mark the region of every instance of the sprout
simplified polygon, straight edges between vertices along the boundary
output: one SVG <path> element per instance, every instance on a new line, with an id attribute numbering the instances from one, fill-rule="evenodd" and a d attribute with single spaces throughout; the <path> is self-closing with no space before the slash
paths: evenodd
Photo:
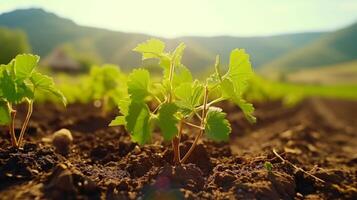
<path id="1" fill-rule="evenodd" d="M 35 68 L 37 67 L 39 60 L 39 56 L 28 54 L 22 54 L 17 56 L 7 65 L 0 65 L 0 125 L 9 125 L 9 129 L 12 146 L 18 148 L 22 147 L 24 142 L 24 138 L 29 121 L 33 111 L 33 102 L 38 91 L 47 92 L 51 93 L 58 98 L 66 105 L 66 100 L 62 93 L 56 88 L 53 79 L 36 71 Z M 15 106 L 22 103 L 26 103 L 28 108 L 25 120 L 24 120 L 19 137 L 17 138 L 15 134 L 15 123 L 16 112 Z"/>
<path id="2" fill-rule="evenodd" d="M 110 126 L 124 125 L 131 134 L 132 140 L 140 144 L 143 144 L 151 141 L 151 134 L 154 127 L 160 128 L 164 140 L 171 141 L 174 154 L 174 164 L 185 163 L 192 153 L 196 146 L 201 136 L 204 134 L 210 139 L 217 141 L 227 141 L 231 132 L 231 128 L 230 124 L 221 108 L 215 107 L 214 105 L 224 100 L 229 100 L 233 102 L 241 108 L 246 118 L 251 122 L 255 122 L 255 118 L 252 114 L 254 110 L 253 105 L 245 101 L 242 97 L 244 91 L 248 85 L 248 81 L 254 74 L 252 70 L 248 55 L 241 49 L 235 49 L 231 52 L 229 65 L 227 73 L 221 74 L 219 58 L 217 55 L 215 66 L 215 72 L 203 82 L 193 79 L 192 75 L 188 68 L 181 63 L 181 60 L 185 47 L 184 43 L 179 44 L 173 52 L 165 52 L 165 44 L 161 41 L 156 39 L 152 39 L 140 44 L 133 50 L 142 54 L 142 59 L 157 59 L 163 71 L 163 75 L 159 81 L 150 77 L 150 73 L 145 69 L 134 69 L 128 77 L 127 84 L 127 96 L 119 100 L 118 106 L 122 115 L 117 117 L 111 122 Z M 181 158 L 179 146 L 180 140 L 184 126 L 191 127 L 199 131 L 189 151 Z M 156 101 L 156 108 L 150 109 L 148 103 Z"/>

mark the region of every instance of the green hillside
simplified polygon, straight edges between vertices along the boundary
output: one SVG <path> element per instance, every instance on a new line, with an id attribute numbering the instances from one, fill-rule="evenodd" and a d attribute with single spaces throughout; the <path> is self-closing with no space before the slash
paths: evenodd
<path id="1" fill-rule="evenodd" d="M 297 70 L 303 68 L 315 68 L 350 61 L 357 59 L 357 23 L 348 27 L 334 32 L 328 33 L 323 36 L 319 39 L 314 42 L 305 46 L 289 53 L 273 61 L 262 67 L 262 71 L 267 72 L 289 72 Z"/>
<path id="2" fill-rule="evenodd" d="M 21 53 L 25 53 L 30 51 L 30 46 L 27 40 L 26 34 L 23 31 L 19 30 L 12 30 L 5 28 L 0 28 L 0 64 L 8 63 L 8 62 L 18 54 Z"/>
<path id="3" fill-rule="evenodd" d="M 102 62 L 108 62 L 118 64 L 124 68 L 134 67 L 140 65 L 140 56 L 130 50 L 137 44 L 153 36 L 143 34 L 127 33 L 102 29 L 80 26 L 70 20 L 62 18 L 41 9 L 26 9 L 24 10 L 18 10 L 6 13 L 0 15 L 0 26 L 5 26 L 11 28 L 18 28 L 23 30 L 27 33 L 33 52 L 45 57 L 53 50 L 59 46 L 64 46 L 72 51 L 88 57 L 95 57 Z M 226 36 L 216 37 L 185 37 L 173 39 L 158 38 L 163 40 L 168 44 L 169 48 L 175 46 L 180 42 L 186 42 L 187 48 L 182 63 L 192 66 L 192 70 L 197 72 L 205 69 L 208 65 L 212 65 L 216 54 L 221 54 L 223 61 L 227 61 L 229 53 L 233 48 L 245 48 L 252 58 L 253 64 L 257 68 L 279 57 L 284 53 L 303 46 L 319 38 L 324 33 L 303 33 L 299 34 L 292 34 L 264 37 L 230 37 Z"/>

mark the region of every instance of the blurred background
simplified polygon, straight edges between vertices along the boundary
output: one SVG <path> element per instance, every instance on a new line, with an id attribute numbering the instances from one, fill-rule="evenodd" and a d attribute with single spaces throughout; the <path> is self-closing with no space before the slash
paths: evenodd
<path id="1" fill-rule="evenodd" d="M 8 63 L 16 54 L 28 52 L 41 55 L 41 68 L 55 73 L 77 75 L 86 74 L 92 66 L 107 63 L 118 65 L 122 71 L 127 72 L 136 67 L 143 65 L 153 72 L 160 72 L 155 64 L 149 61 L 143 63 L 139 54 L 131 51 L 137 44 L 154 37 L 164 41 L 170 50 L 183 41 L 187 46 L 182 62 L 191 69 L 197 78 L 211 72 L 215 57 L 219 53 L 223 64 L 228 64 L 230 50 L 243 47 L 250 55 L 255 70 L 258 75 L 251 89 L 260 92 L 250 93 L 252 98 L 258 99 L 283 97 L 288 103 L 306 96 L 329 96 L 340 98 L 357 99 L 357 0 L 317 0 L 313 1 L 305 0 L 285 1 L 281 0 L 251 1 L 227 0 L 213 1 L 193 0 L 182 0 L 178 1 L 164 0 L 141 1 L 137 0 L 126 1 L 120 0 L 63 0 L 59 1 L 49 0 L 0 0 L 0 63 Z"/>

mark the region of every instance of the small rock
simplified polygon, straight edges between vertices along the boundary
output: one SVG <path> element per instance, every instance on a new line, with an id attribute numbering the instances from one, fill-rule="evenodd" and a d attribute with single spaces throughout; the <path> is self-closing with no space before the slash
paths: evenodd
<path id="1" fill-rule="evenodd" d="M 133 150 L 134 155 L 135 154 L 139 154 L 141 151 L 140 147 L 139 147 L 137 144 Z"/>
<path id="2" fill-rule="evenodd" d="M 73 140 L 73 138 L 71 132 L 67 129 L 60 129 L 54 133 L 52 143 L 55 147 L 57 152 L 65 156 L 66 155 L 69 153 L 71 144 L 72 144 Z"/>

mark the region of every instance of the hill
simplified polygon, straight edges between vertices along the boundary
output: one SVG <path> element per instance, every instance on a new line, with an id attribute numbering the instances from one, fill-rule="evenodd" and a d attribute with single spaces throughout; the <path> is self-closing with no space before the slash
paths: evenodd
<path id="1" fill-rule="evenodd" d="M 0 64 L 7 64 L 13 58 L 18 54 L 23 53 L 29 52 L 30 50 L 30 46 L 27 40 L 26 34 L 23 31 L 19 30 L 12 30 L 5 28 L 0 28 L 0 46 L 1 44 L 0 51 Z"/>
<path id="2" fill-rule="evenodd" d="M 310 83 L 327 85 L 342 84 L 357 84 L 357 60 L 348 62 L 336 64 L 309 69 L 301 69 L 298 71 L 287 75 L 287 80 L 291 82 L 302 83 Z"/>
<path id="3" fill-rule="evenodd" d="M 83 26 L 78 25 L 72 21 L 58 16 L 40 9 L 23 9 L 1 14 L 0 17 L 0 26 L 12 28 L 22 29 L 28 36 L 33 52 L 43 56 L 47 55 L 56 48 L 62 45 L 81 56 L 95 57 L 101 62 L 108 62 L 118 64 L 124 68 L 131 68 L 141 64 L 139 55 L 131 51 L 137 44 L 153 36 L 134 33 L 127 33 Z M 318 32 L 316 33 L 306 33 L 292 34 L 264 37 L 231 37 L 227 36 L 213 37 L 184 37 L 172 39 L 158 38 L 165 41 L 169 47 L 172 47 L 180 42 L 186 42 L 187 48 L 183 59 L 183 63 L 190 66 L 195 71 L 200 71 L 209 65 L 212 65 L 216 54 L 219 53 L 226 62 L 230 51 L 234 48 L 245 48 L 251 55 L 254 66 L 257 68 L 279 57 L 286 52 L 290 51 L 303 46 L 319 38 L 324 33 Z"/>
<path id="4" fill-rule="evenodd" d="M 357 22 L 355 24 L 340 30 L 326 34 L 319 39 L 307 45 L 288 53 L 285 55 L 273 61 L 262 67 L 262 70 L 266 72 L 278 71 L 281 72 L 289 72 L 298 70 L 304 68 L 315 68 L 351 61 L 357 59 Z"/>

